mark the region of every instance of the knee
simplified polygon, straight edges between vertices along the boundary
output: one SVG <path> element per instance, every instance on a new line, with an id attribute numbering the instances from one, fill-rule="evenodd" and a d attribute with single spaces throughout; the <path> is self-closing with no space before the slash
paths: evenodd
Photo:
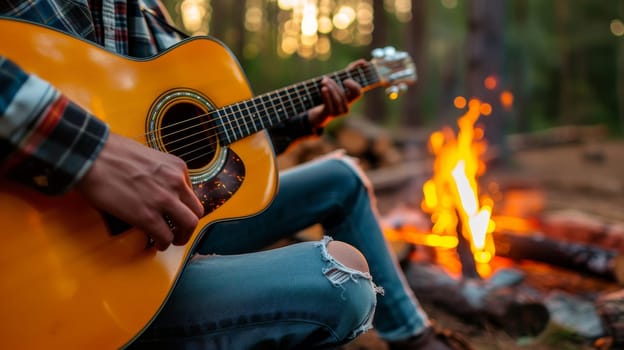
<path id="1" fill-rule="evenodd" d="M 340 310 L 339 322 L 331 327 L 338 338 L 344 341 L 353 339 L 358 335 L 372 327 L 372 320 L 376 304 L 376 295 L 379 291 L 370 278 L 369 267 L 363 254 L 351 245 L 340 241 L 330 241 L 326 246 L 327 252 L 333 259 L 347 268 L 356 272 L 334 267 L 327 269 L 324 273 L 334 286 L 331 290 L 332 300 Z M 332 304 L 326 300 L 325 304 Z"/>
<path id="2" fill-rule="evenodd" d="M 343 163 L 346 161 L 341 161 L 340 168 L 337 175 L 337 181 L 342 184 L 350 188 L 359 189 L 363 187 L 362 180 L 356 171 L 347 164 Z"/>
<path id="3" fill-rule="evenodd" d="M 326 175 L 330 176 L 331 180 L 331 187 L 326 190 L 332 193 L 333 209 L 321 223 L 328 230 L 343 223 L 345 219 L 354 215 L 354 212 L 370 208 L 372 204 L 372 200 L 371 196 L 372 192 L 368 186 L 369 182 L 359 174 L 357 170 L 345 160 L 341 159 L 333 159 L 328 162 Z"/>
<path id="4" fill-rule="evenodd" d="M 355 165 L 348 164 L 349 160 L 339 158 L 330 160 L 332 176 L 332 181 L 341 189 L 346 193 L 358 193 L 364 189 L 366 189 L 365 182 L 361 176 L 355 168 Z"/>
<path id="5" fill-rule="evenodd" d="M 348 268 L 363 272 L 369 272 L 369 267 L 365 258 L 361 252 L 354 247 L 346 243 L 339 241 L 332 241 L 328 243 L 327 248 L 328 253 L 336 260 Z"/>

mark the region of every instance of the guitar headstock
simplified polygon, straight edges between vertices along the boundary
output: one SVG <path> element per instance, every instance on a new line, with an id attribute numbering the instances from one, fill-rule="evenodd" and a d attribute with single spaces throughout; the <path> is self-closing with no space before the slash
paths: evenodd
<path id="1" fill-rule="evenodd" d="M 407 86 L 415 83 L 417 79 L 416 68 L 411 57 L 406 52 L 398 51 L 393 47 L 388 46 L 384 48 L 379 48 L 372 51 L 372 57 L 371 62 L 378 74 L 380 83 L 386 87 L 386 93 L 390 99 L 394 99 L 407 90 Z"/>

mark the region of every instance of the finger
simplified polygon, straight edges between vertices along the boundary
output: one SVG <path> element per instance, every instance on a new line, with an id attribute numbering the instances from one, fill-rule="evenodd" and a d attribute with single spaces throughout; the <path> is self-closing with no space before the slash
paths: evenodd
<path id="1" fill-rule="evenodd" d="M 346 97 L 349 102 L 353 101 L 360 97 L 361 95 L 361 85 L 354 80 L 352 79 L 346 79 L 343 83 L 346 89 Z"/>
<path id="2" fill-rule="evenodd" d="M 358 66 L 364 66 L 367 64 L 366 60 L 363 59 L 359 59 L 355 61 L 350 63 L 347 68 L 350 69 L 352 69 Z"/>
<path id="3" fill-rule="evenodd" d="M 163 251 L 168 248 L 174 239 L 174 235 L 170 227 L 164 217 L 157 218 L 159 219 L 150 220 L 145 227 L 137 226 L 141 229 L 148 234 L 149 237 L 154 241 L 154 245 L 159 251 Z"/>
<path id="4" fill-rule="evenodd" d="M 327 115 L 331 116 L 335 115 L 337 108 L 336 103 L 333 97 L 332 89 L 335 89 L 336 85 L 334 81 L 328 78 L 324 78 L 322 82 L 323 85 L 321 89 L 323 100 L 324 107 Z"/>
<path id="5" fill-rule="evenodd" d="M 171 191 L 178 194 L 181 201 L 198 217 L 203 217 L 204 209 L 200 201 L 197 197 L 192 187 L 192 183 L 189 176 L 187 167 L 183 160 L 167 153 L 166 156 L 173 162 L 170 167 L 161 168 L 164 174 L 165 172 L 163 186 L 171 187 Z"/>
<path id="6" fill-rule="evenodd" d="M 166 210 L 166 214 L 173 224 L 173 229 L 171 230 L 173 235 L 172 243 L 175 245 L 182 245 L 188 242 L 188 241 L 198 224 L 199 218 L 192 210 L 180 201 L 170 206 Z"/>
<path id="7" fill-rule="evenodd" d="M 185 186 L 182 191 L 179 195 L 182 202 L 200 219 L 204 214 L 204 208 L 201 202 L 197 197 L 191 186 Z"/>
<path id="8" fill-rule="evenodd" d="M 326 86 L 328 87 L 328 98 L 331 100 L 332 114 L 336 116 L 346 113 L 348 109 L 348 106 L 346 98 L 342 89 L 335 81 L 329 79 L 329 80 Z"/>
<path id="9" fill-rule="evenodd" d="M 116 206 L 110 208 L 110 214 L 124 221 L 143 232 L 151 239 L 154 247 L 161 251 L 165 250 L 172 243 L 174 236 L 169 225 L 162 215 L 163 212 L 155 206 L 153 201 L 146 205 L 141 199 L 133 198 L 124 198 L 126 199 Z M 99 198 L 105 198 L 109 193 L 104 193 Z"/>

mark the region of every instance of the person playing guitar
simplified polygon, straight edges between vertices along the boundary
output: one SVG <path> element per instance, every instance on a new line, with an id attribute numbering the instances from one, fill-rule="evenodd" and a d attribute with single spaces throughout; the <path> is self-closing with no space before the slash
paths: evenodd
<path id="1" fill-rule="evenodd" d="M 273 145 L 281 152 L 297 138 L 318 135 L 330 119 L 347 114 L 351 104 L 367 89 L 384 84 L 375 62 L 355 61 L 346 70 L 269 94 L 253 97 L 236 60 L 222 44 L 210 38 L 185 38 L 169 24 L 163 5 L 154 0 L 37 0 L 29 1 L 0 1 L 0 31 L 6 36 L 0 44 L 0 197 L 5 244 L 2 265 L 2 338 L 7 348 L 113 348 L 292 349 L 333 347 L 348 342 L 373 326 L 393 349 L 469 349 L 468 343 L 437 334 L 407 285 L 378 225 L 370 186 L 353 161 L 341 154 L 327 157 L 276 174 Z M 314 224 L 322 224 L 328 235 L 322 240 L 266 250 L 269 245 Z"/>

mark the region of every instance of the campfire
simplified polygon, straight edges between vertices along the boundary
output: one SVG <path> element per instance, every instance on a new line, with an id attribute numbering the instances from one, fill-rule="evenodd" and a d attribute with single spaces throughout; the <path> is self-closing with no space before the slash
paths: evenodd
<path id="1" fill-rule="evenodd" d="M 409 283 L 420 298 L 432 301 L 473 322 L 491 322 L 518 336 L 536 335 L 545 330 L 547 325 L 553 323 L 589 339 L 604 335 L 608 326 L 624 343 L 624 330 L 605 323 L 605 318 L 621 319 L 622 291 L 615 297 L 587 298 L 587 291 L 578 291 L 577 295 L 570 291 L 538 289 L 527 283 L 526 272 L 521 265 L 525 262 L 536 262 L 544 279 L 570 271 L 570 276 L 587 276 L 604 281 L 604 293 L 617 290 L 624 279 L 624 269 L 620 255 L 624 248 L 624 231 L 621 225 L 609 225 L 597 218 L 571 211 L 544 213 L 545 192 L 540 188 L 503 186 L 495 182 L 485 183 L 487 172 L 486 156 L 488 149 L 485 130 L 479 126 L 479 119 L 490 117 L 492 106 L 480 100 L 457 97 L 453 103 L 463 114 L 458 118 L 456 128 L 447 126 L 429 135 L 427 144 L 433 160 L 431 174 L 422 186 L 420 208 L 403 208 L 393 211 L 381 221 L 388 240 L 407 243 L 412 248 L 404 259 Z M 507 92 L 501 96 L 501 107 L 509 108 L 514 96 Z M 586 310 L 575 314 L 572 310 Z M 582 326 L 574 323 L 577 318 Z"/>
<path id="2" fill-rule="evenodd" d="M 403 225 L 399 231 L 392 227 L 388 227 L 385 232 L 391 240 L 399 238 L 411 242 L 444 249 L 457 249 L 465 273 L 472 277 L 489 276 L 491 272 L 489 264 L 494 256 L 496 250 L 492 236 L 495 226 L 492 216 L 494 202 L 491 197 L 480 190 L 479 179 L 486 171 L 484 157 L 487 147 L 483 129 L 475 126 L 480 117 L 490 115 L 492 106 L 475 98 L 467 102 L 464 97 L 458 97 L 454 100 L 456 108 L 468 110 L 457 120 L 458 130 L 456 134 L 451 127 L 446 127 L 431 134 L 428 143 L 429 149 L 435 158 L 433 165 L 433 176 L 423 184 L 423 200 L 421 206 L 422 212 L 430 214 L 432 225 L 428 233 L 420 229 Z"/>
<path id="3" fill-rule="evenodd" d="M 569 203 L 559 200 L 554 207 L 551 194 L 570 195 L 550 180 L 546 181 L 540 165 L 543 159 L 552 159 L 563 148 L 571 156 L 570 148 L 605 139 L 605 128 L 598 126 L 580 126 L 560 127 L 533 133 L 506 136 L 510 158 L 548 151 L 546 158 L 532 159 L 529 165 L 539 167 L 528 176 L 502 169 L 489 161 L 501 155 L 496 146 L 487 142 L 487 130 L 482 125 L 496 115 L 491 111 L 511 111 L 514 96 L 505 90 L 496 105 L 492 106 L 480 100 L 458 97 L 453 101 L 458 115 L 457 123 L 426 134 L 421 129 L 388 131 L 362 119 L 347 119 L 334 130 L 333 138 L 314 139 L 300 144 L 280 160 L 282 167 L 300 163 L 339 147 L 357 159 L 366 172 L 377 194 L 383 232 L 396 250 L 408 282 L 420 300 L 432 302 L 472 324 L 496 325 L 514 337 L 535 337 L 551 328 L 548 324 L 585 339 L 594 339 L 611 331 L 617 344 L 624 344 L 624 306 L 624 291 L 619 292 L 624 281 L 624 216 L 616 205 L 610 209 L 619 215 L 600 216 L 604 210 L 582 210 L 574 200 Z M 559 170 L 559 162 L 546 168 L 559 172 L 555 179 L 568 179 L 570 172 L 578 178 L 590 167 L 598 168 L 622 157 L 610 153 L 607 161 L 595 146 L 570 166 L 565 156 L 565 169 Z M 323 233 L 319 226 L 303 232 L 317 238 Z M 597 190 L 613 191 L 612 182 L 600 182 Z M 585 197 L 586 181 L 574 190 L 576 196 Z"/>
<path id="4" fill-rule="evenodd" d="M 479 177 L 485 172 L 486 166 L 482 158 L 486 148 L 483 129 L 476 128 L 475 124 L 482 114 L 488 115 L 491 110 L 489 104 L 473 99 L 468 104 L 468 110 L 458 121 L 459 130 L 457 135 L 448 127 L 431 135 L 429 141 L 430 150 L 435 157 L 433 175 L 423 186 L 424 198 L 422 205 L 423 212 L 430 213 L 433 224 L 432 234 L 455 237 L 458 243 L 468 242 L 471 256 L 462 255 L 463 251 L 459 251 L 463 264 L 473 259 L 483 271 L 496 252 L 491 235 L 495 225 L 491 218 L 493 202 L 491 198 L 480 194 L 478 182 Z M 462 98 L 456 98 L 456 106 L 464 106 L 466 101 Z"/>
<path id="5" fill-rule="evenodd" d="M 467 100 L 461 96 L 454 99 L 454 106 L 466 112 L 458 118 L 456 132 L 449 125 L 430 134 L 428 140 L 428 147 L 433 158 L 432 175 L 422 186 L 421 212 L 430 216 L 430 225 L 424 226 L 421 220 L 415 224 L 408 219 L 411 213 L 399 212 L 398 216 L 385 221 L 384 233 L 391 240 L 397 240 L 456 253 L 463 277 L 476 278 L 488 278 L 497 270 L 497 256 L 519 259 L 532 259 L 578 270 L 620 282 L 624 282 L 624 269 L 613 249 L 624 250 L 624 228 L 620 225 L 609 225 L 578 213 L 568 213 L 562 212 L 548 216 L 543 215 L 545 196 L 542 190 L 534 188 L 502 188 L 494 181 L 483 186 L 481 179 L 487 171 L 486 156 L 488 147 L 484 129 L 476 124 L 481 117 L 487 117 L 491 114 L 492 106 L 477 99 Z M 506 92 L 501 95 L 501 106 L 508 109 L 513 98 L 510 92 Z M 452 267 L 457 265 L 447 260 L 437 262 L 450 273 L 458 271 Z M 495 213 L 495 203 L 501 206 Z"/>

